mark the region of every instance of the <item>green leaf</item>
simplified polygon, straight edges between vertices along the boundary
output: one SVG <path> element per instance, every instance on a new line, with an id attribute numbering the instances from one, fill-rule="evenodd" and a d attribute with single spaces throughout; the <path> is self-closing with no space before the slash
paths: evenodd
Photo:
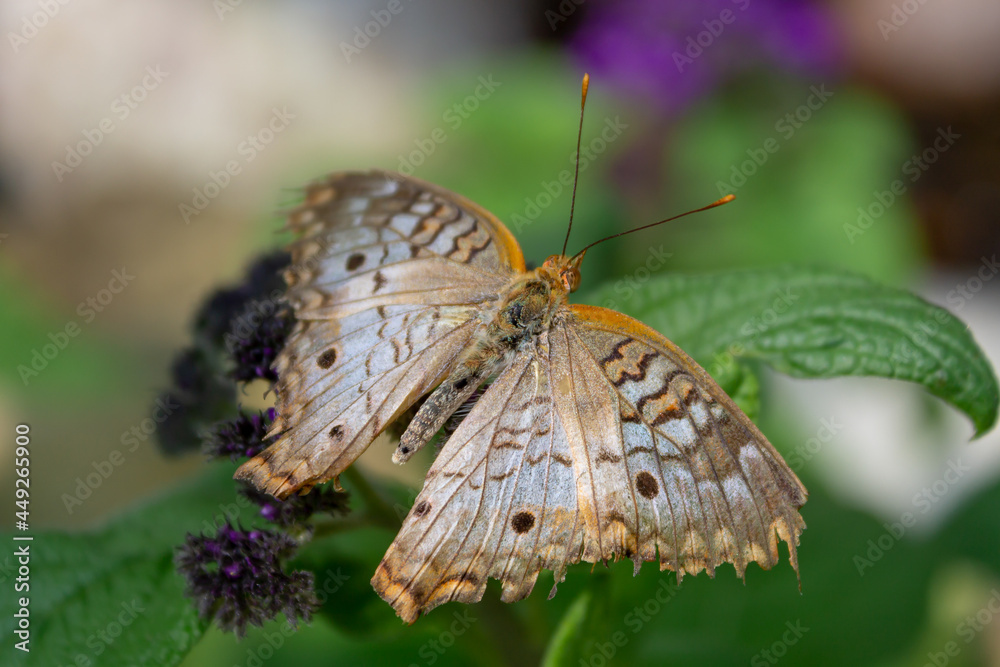
<path id="1" fill-rule="evenodd" d="M 983 530 L 983 526 L 995 525 L 997 511 L 1000 506 L 1000 480 L 994 480 L 993 484 L 975 494 L 952 516 L 935 539 L 949 555 L 960 562 L 977 561 L 992 569 L 994 576 L 1000 576 L 1000 531 L 992 530 Z"/>
<path id="2" fill-rule="evenodd" d="M 394 535 L 384 528 L 361 529 L 313 541 L 291 565 L 295 568 L 305 568 L 315 572 L 317 593 L 321 606 L 318 613 L 347 634 L 368 639 L 397 635 L 404 626 L 390 605 L 386 604 L 374 591 L 370 582 L 376 566 Z"/>
<path id="3" fill-rule="evenodd" d="M 545 653 L 542 663 L 543 667 L 557 667 L 574 664 L 573 657 L 577 651 L 577 647 L 583 642 L 587 618 L 593 602 L 593 593 L 589 590 L 585 590 L 574 601 L 563 617 L 555 631 Z"/>
<path id="4" fill-rule="evenodd" d="M 713 377 L 719 385 L 751 420 L 756 421 L 760 412 L 760 386 L 757 373 L 746 364 L 731 356 L 723 359 L 712 368 Z"/>
<path id="5" fill-rule="evenodd" d="M 668 336 L 715 376 L 735 360 L 757 360 L 793 377 L 876 376 L 915 382 L 967 414 L 974 423 L 977 437 L 989 430 L 996 420 L 1000 395 L 993 369 L 963 323 L 947 311 L 906 291 L 881 285 L 864 277 L 832 269 L 786 266 L 776 268 L 695 275 L 676 274 L 650 280 L 624 300 L 605 285 L 590 296 L 589 302 L 623 310 Z"/>
<path id="6" fill-rule="evenodd" d="M 177 665 L 206 630 L 191 601 L 184 595 L 184 583 L 173 567 L 174 546 L 183 541 L 185 533 L 212 529 L 212 521 L 239 520 L 246 526 L 257 512 L 245 499 L 236 500 L 229 467 L 219 466 L 193 484 L 186 485 L 133 512 L 123 516 L 98 531 L 86 533 L 38 533 L 31 542 L 13 543 L 29 545 L 30 591 L 4 596 L 0 602 L 5 637 L 14 637 L 19 596 L 29 597 L 31 652 L 25 654 L 8 641 L 0 653 L 0 663 L 7 665 L 33 664 L 46 665 Z M 13 578 L 12 560 L 8 557 L 3 568 L 4 578 Z"/>
<path id="7" fill-rule="evenodd" d="M 624 635 L 619 633 L 620 637 L 609 642 L 602 642 L 611 623 L 610 616 L 613 597 L 611 593 L 612 576 L 607 570 L 601 569 L 590 574 L 584 590 L 580 592 L 563 614 L 549 640 L 541 664 L 548 667 L 574 666 L 580 664 L 591 664 L 600 655 L 606 660 L 614 655 L 622 646 Z"/>

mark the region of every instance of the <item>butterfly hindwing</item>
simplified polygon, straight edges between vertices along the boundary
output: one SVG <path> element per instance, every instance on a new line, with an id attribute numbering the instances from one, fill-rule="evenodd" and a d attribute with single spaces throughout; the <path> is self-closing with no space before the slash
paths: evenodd
<path id="1" fill-rule="evenodd" d="M 577 510 L 576 478 L 567 437 L 552 408 L 552 396 L 547 358 L 539 358 L 523 353 L 495 381 L 445 445 L 435 461 L 403 527 L 371 580 L 376 590 L 408 623 L 435 606 L 451 600 L 474 602 L 482 598 L 488 577 L 503 581 L 503 601 L 514 602 L 529 594 L 541 569 L 552 569 L 560 579 L 566 563 L 576 561 L 585 535 Z M 544 347 L 544 334 L 536 344 Z"/>
<path id="2" fill-rule="evenodd" d="M 307 187 L 305 202 L 289 214 L 289 227 L 300 236 L 291 244 L 292 264 L 286 272 L 287 298 L 295 310 L 297 324 L 277 360 L 277 419 L 270 434 L 280 436 L 276 443 L 238 469 L 236 476 L 279 498 L 335 477 L 354 461 L 387 425 L 447 376 L 483 325 L 478 315 L 493 302 L 512 275 L 524 270 L 523 256 L 512 236 L 492 215 L 471 202 L 429 184 L 395 174 L 375 171 L 338 173 Z"/>
<path id="3" fill-rule="evenodd" d="M 791 563 L 797 571 L 796 547 L 804 524 L 797 510 L 806 500 L 805 488 L 765 437 L 700 366 L 663 336 L 638 321 L 611 310 L 573 304 L 567 323 L 567 354 L 584 369 L 601 373 L 600 401 L 618 412 L 617 429 L 606 439 L 616 444 L 607 448 L 616 455 L 600 463 L 589 446 L 598 489 L 613 488 L 608 478 L 628 479 L 638 523 L 625 513 L 626 551 L 633 550 L 643 560 L 650 560 L 654 540 L 662 567 L 693 574 L 705 568 L 711 575 L 718 564 L 732 562 L 741 577 L 748 563 L 757 562 L 766 570 L 778 562 L 778 537 L 788 544 Z M 587 371 L 574 369 L 574 379 L 585 376 Z M 613 500 L 599 502 L 600 507 L 613 505 Z"/>
<path id="4" fill-rule="evenodd" d="M 788 542 L 792 564 L 797 568 L 795 548 L 804 525 L 797 509 L 805 502 L 805 490 L 763 436 L 701 368 L 659 334 L 620 313 L 572 305 L 561 322 L 523 348 L 445 444 L 400 531 L 373 578 L 373 585 L 407 622 L 446 601 L 478 602 L 490 577 L 502 580 L 504 602 L 528 596 L 542 568 L 552 570 L 558 584 L 571 562 L 632 559 L 637 571 L 641 562 L 659 560 L 660 568 L 693 574 L 730 561 L 741 576 L 750 561 L 768 569 L 778 561 L 777 537 Z"/>

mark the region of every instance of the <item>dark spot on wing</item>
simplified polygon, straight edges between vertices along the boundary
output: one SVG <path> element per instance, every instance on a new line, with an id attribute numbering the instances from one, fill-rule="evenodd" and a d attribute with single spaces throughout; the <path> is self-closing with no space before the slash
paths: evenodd
<path id="1" fill-rule="evenodd" d="M 522 534 L 530 530 L 535 525 L 535 519 L 532 513 L 523 511 L 516 514 L 512 519 L 511 523 L 512 527 L 517 534 Z"/>
<path id="2" fill-rule="evenodd" d="M 348 258 L 346 266 L 348 270 L 352 271 L 358 268 L 364 264 L 365 258 L 364 254 L 358 253 L 354 253 Z"/>
<path id="3" fill-rule="evenodd" d="M 604 528 L 606 528 L 613 523 L 619 523 L 623 525 L 627 525 L 625 519 L 625 518 L 621 512 L 617 510 L 611 510 L 604 515 Z"/>
<path id="4" fill-rule="evenodd" d="M 317 364 L 320 368 L 325 370 L 330 368 L 335 362 L 337 358 L 337 352 L 335 348 L 330 348 L 324 352 L 318 357 Z"/>
<path id="5" fill-rule="evenodd" d="M 659 488 L 658 484 L 654 477 L 647 471 L 641 471 L 636 475 L 635 484 L 637 491 L 646 498 L 650 499 L 657 495 Z"/>

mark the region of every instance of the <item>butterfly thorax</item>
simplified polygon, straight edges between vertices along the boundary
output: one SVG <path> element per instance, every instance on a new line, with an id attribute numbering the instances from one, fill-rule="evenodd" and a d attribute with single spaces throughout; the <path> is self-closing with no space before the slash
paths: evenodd
<path id="1" fill-rule="evenodd" d="M 515 278 L 501 296 L 500 307 L 485 329 L 483 337 L 473 353 L 467 356 L 464 362 L 470 369 L 500 361 L 506 357 L 544 331 L 549 329 L 566 304 L 570 293 L 576 290 L 580 281 L 579 265 L 582 260 L 582 254 L 572 258 L 564 255 L 552 255 L 537 269 L 526 272 Z"/>
<path id="2" fill-rule="evenodd" d="M 566 303 L 567 291 L 539 269 L 525 274 L 515 280 L 503 296 L 499 310 L 486 327 L 484 342 L 498 348 L 515 346 L 525 339 L 536 335 L 547 328 L 559 307 Z"/>

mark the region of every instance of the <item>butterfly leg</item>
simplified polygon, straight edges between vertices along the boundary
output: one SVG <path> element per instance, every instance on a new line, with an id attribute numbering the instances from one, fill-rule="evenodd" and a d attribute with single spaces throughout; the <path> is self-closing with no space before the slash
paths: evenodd
<path id="1" fill-rule="evenodd" d="M 405 462 L 425 445 L 453 414 L 498 368 L 502 359 L 502 355 L 476 355 L 476 358 L 459 365 L 451 375 L 435 389 L 419 409 L 400 438 L 400 442 L 392 457 L 394 463 L 400 464 Z"/>

